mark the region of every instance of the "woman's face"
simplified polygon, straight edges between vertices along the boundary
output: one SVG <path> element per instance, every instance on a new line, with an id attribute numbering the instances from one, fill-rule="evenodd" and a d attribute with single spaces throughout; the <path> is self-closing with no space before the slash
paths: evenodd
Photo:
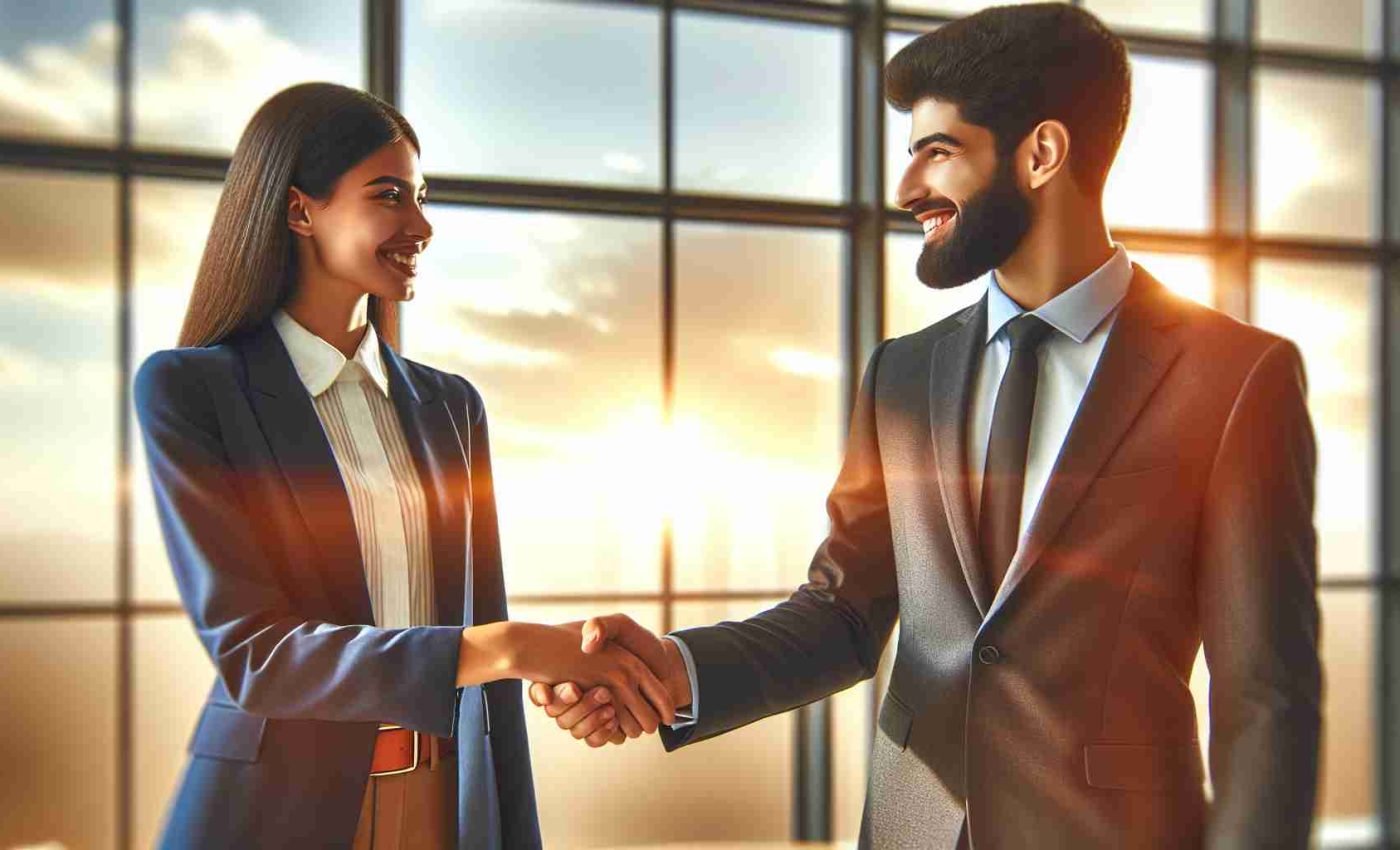
<path id="1" fill-rule="evenodd" d="M 432 237 L 433 230 L 423 213 L 426 190 L 417 152 L 405 138 L 382 147 L 341 176 L 328 199 L 313 200 L 294 188 L 289 199 L 289 225 L 294 232 L 309 239 L 320 273 L 385 300 L 405 301 L 413 298 L 418 258 Z"/>

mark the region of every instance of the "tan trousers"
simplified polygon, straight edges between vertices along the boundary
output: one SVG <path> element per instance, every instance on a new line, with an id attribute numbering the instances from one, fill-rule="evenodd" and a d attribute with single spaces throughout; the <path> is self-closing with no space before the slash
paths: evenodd
<path id="1" fill-rule="evenodd" d="M 438 761 L 434 770 L 426 762 L 410 773 L 368 779 L 352 850 L 444 850 L 456 845 L 456 756 L 445 756 Z"/>

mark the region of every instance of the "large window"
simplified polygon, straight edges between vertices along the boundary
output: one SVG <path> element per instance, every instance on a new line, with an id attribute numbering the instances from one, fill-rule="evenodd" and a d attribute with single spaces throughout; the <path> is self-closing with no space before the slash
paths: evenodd
<path id="1" fill-rule="evenodd" d="M 658 630 L 744 617 L 788 595 L 825 532 L 824 500 L 840 460 L 853 387 L 873 341 L 917 330 L 981 297 L 974 287 L 932 292 L 913 278 L 920 230 L 896 205 L 909 119 L 880 103 L 878 66 L 921 33 L 990 4 L 976 0 L 274 0 L 0 3 L 0 308 L 0 454 L 8 484 L 0 493 L 0 665 L 8 681 L 0 707 L 26 743 L 0 782 L 0 844 L 130 849 L 156 839 L 212 669 L 180 608 L 160 534 L 129 398 L 133 370 L 149 352 L 174 345 L 230 151 L 257 104 L 283 86 L 315 78 L 371 87 L 399 104 L 421 137 L 437 238 L 425 257 L 417 299 L 403 312 L 405 354 L 472 379 L 488 404 L 512 617 L 556 622 L 619 609 Z M 1081 0 L 1129 41 L 1135 108 L 1104 198 L 1111 228 L 1133 257 L 1176 292 L 1297 340 L 1305 358 L 1319 451 L 1317 515 L 1328 692 L 1318 839 L 1323 846 L 1379 846 L 1392 764 L 1381 748 L 1391 650 L 1382 445 L 1392 437 L 1385 346 L 1397 217 L 1385 91 L 1394 84 L 1381 0 Z M 592 752 L 531 711 L 528 718 L 546 846 L 804 838 L 855 839 L 880 681 L 669 756 L 654 741 Z M 642 796 L 687 802 L 640 818 L 626 804 Z M 1192 683 L 1206 736 L 1208 672 L 1200 660 Z M 579 806 L 576 776 L 601 792 Z"/>

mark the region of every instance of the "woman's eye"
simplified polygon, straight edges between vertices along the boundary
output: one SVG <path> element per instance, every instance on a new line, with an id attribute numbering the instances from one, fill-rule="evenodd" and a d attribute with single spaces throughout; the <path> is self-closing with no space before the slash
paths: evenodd
<path id="1" fill-rule="evenodd" d="M 395 189 L 391 189 L 383 192 L 376 196 L 380 199 L 398 202 L 401 198 L 399 191 Z"/>

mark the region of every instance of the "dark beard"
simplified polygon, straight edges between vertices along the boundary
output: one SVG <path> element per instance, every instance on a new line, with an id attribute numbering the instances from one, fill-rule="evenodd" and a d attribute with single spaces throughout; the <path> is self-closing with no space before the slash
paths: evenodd
<path id="1" fill-rule="evenodd" d="M 933 289 L 949 289 L 966 284 L 1006 262 L 1019 245 L 1030 226 L 1030 205 L 1016 185 L 1009 155 L 1002 156 L 990 185 L 965 203 L 954 220 L 952 232 L 924 246 L 916 265 L 916 275 L 921 282 Z"/>

